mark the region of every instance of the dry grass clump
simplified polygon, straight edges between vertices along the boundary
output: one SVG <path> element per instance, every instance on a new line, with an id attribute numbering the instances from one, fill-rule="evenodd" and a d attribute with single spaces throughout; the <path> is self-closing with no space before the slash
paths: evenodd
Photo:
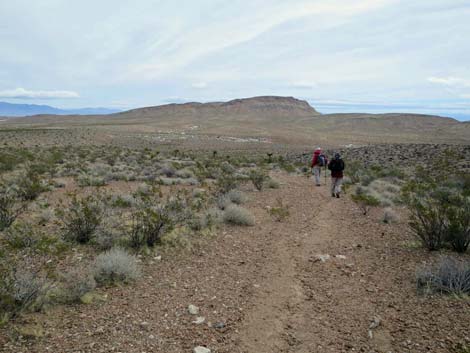
<path id="1" fill-rule="evenodd" d="M 62 284 L 59 289 L 58 297 L 57 299 L 66 303 L 70 303 L 79 302 L 81 297 L 88 293 L 92 291 L 96 288 L 96 282 L 92 274 L 89 270 L 85 269 L 77 268 L 79 269 L 73 269 L 61 275 L 62 279 Z"/>
<path id="2" fill-rule="evenodd" d="M 253 226 L 255 223 L 255 219 L 251 212 L 246 209 L 236 205 L 229 205 L 225 211 L 223 217 L 224 222 L 230 224 L 246 226 Z"/>
<path id="3" fill-rule="evenodd" d="M 240 205 L 246 203 L 248 200 L 248 198 L 246 194 L 241 191 L 237 190 L 231 190 L 225 195 L 228 200 L 233 203 L 237 205 Z"/>
<path id="4" fill-rule="evenodd" d="M 114 284 L 120 282 L 127 283 L 136 280 L 140 275 L 140 270 L 137 263 L 137 259 L 135 256 L 131 255 L 124 250 L 119 248 L 115 248 L 99 255 L 96 259 L 93 266 L 93 274 L 94 278 L 98 284 Z"/>
<path id="5" fill-rule="evenodd" d="M 446 256 L 441 258 L 439 262 L 434 265 L 424 267 L 417 272 L 416 278 L 418 290 L 425 293 L 435 293 L 454 294 L 459 296 L 466 295 L 470 295 L 470 261 L 467 259 L 460 260 L 447 256 Z"/>
<path id="6" fill-rule="evenodd" d="M 383 214 L 382 219 L 383 223 L 390 224 L 395 223 L 399 221 L 399 217 L 397 213 L 391 208 L 385 208 Z"/>

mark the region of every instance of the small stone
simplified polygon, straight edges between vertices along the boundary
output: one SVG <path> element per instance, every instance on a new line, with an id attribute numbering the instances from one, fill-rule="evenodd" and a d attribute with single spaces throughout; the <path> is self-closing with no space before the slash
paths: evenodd
<path id="1" fill-rule="evenodd" d="M 199 314 L 199 308 L 196 306 L 191 304 L 191 305 L 188 306 L 188 311 L 191 315 L 195 315 Z"/>
<path id="2" fill-rule="evenodd" d="M 211 350 L 205 347 L 200 346 L 193 348 L 193 353 L 211 353 Z"/>
<path id="3" fill-rule="evenodd" d="M 332 257 L 328 254 L 318 254 L 320 255 L 316 255 L 315 258 L 316 261 L 320 261 L 324 263 L 325 262 L 331 258 Z"/>
<path id="4" fill-rule="evenodd" d="M 154 259 L 154 260 L 159 261 L 161 261 L 162 257 L 161 255 L 157 255 L 159 256 L 155 256 Z"/>
<path id="5" fill-rule="evenodd" d="M 225 328 L 226 324 L 223 322 L 216 322 L 218 323 L 214 323 L 213 327 L 217 329 L 221 329 Z"/>
<path id="6" fill-rule="evenodd" d="M 205 317 L 197 317 L 195 321 L 192 322 L 195 324 L 201 324 L 205 322 Z"/>
<path id="7" fill-rule="evenodd" d="M 344 255 L 336 255 L 335 257 L 339 259 L 344 259 L 342 260 L 346 259 L 346 256 Z"/>

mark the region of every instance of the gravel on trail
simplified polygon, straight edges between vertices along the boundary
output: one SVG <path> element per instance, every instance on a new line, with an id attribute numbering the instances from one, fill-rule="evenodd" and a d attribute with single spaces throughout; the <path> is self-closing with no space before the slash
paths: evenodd
<path id="1" fill-rule="evenodd" d="M 424 263 L 434 261 L 437 255 L 406 244 L 412 239 L 404 222 L 388 225 L 380 223 L 379 209 L 365 217 L 347 197 L 331 198 L 326 186 L 316 188 L 309 178 L 279 173 L 274 176 L 283 183 L 280 189 L 257 191 L 245 186 L 251 200 L 246 206 L 255 214 L 256 224 L 252 227 L 223 226 L 216 236 L 199 240 L 193 247 L 184 251 L 163 253 L 160 261 L 144 258 L 142 264 L 144 275 L 136 284 L 102 289 L 108 299 L 87 305 L 61 306 L 39 313 L 25 316 L 0 330 L 0 352 L 141 352 L 189 353 L 197 350 L 216 353 L 311 352 L 448 352 L 458 343 L 470 344 L 470 301 L 448 297 L 423 297 L 417 295 L 414 278 L 416 269 Z M 266 211 L 267 206 L 275 206 L 279 197 L 289 207 L 290 215 L 284 222 L 275 222 Z M 36 325 L 42 329 L 44 335 L 35 339 L 15 338 L 13 326 Z"/>

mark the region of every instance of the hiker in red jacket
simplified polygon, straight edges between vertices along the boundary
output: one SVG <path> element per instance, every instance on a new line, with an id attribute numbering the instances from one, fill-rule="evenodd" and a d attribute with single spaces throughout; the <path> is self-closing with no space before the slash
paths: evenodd
<path id="1" fill-rule="evenodd" d="M 316 186 L 320 186 L 321 172 L 321 168 L 325 167 L 328 163 L 328 161 L 326 157 L 322 152 L 321 148 L 319 146 L 314 152 L 311 164 L 312 172 L 315 178 L 315 182 Z"/>
<path id="2" fill-rule="evenodd" d="M 331 191 L 332 197 L 340 198 L 340 195 L 343 178 L 343 173 L 345 166 L 344 162 L 341 158 L 339 153 L 336 153 L 333 160 L 328 164 L 328 168 L 331 172 Z"/>

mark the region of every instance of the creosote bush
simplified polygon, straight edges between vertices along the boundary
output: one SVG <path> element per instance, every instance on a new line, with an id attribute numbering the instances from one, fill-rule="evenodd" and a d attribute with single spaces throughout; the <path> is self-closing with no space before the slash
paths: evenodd
<path id="1" fill-rule="evenodd" d="M 170 209 L 165 205 L 160 205 L 154 206 L 147 202 L 138 207 L 132 215 L 132 219 L 129 231 L 129 245 L 135 249 L 139 249 L 145 246 L 152 247 L 160 243 L 162 235 L 173 229 L 174 225 L 173 219 L 170 216 Z"/>
<path id="2" fill-rule="evenodd" d="M 269 177 L 265 171 L 261 169 L 252 169 L 249 174 L 249 178 L 250 180 L 258 191 L 262 190 L 266 181 L 267 181 Z"/>
<path id="3" fill-rule="evenodd" d="M 80 199 L 75 195 L 73 195 L 71 203 L 68 209 L 58 211 L 58 217 L 62 220 L 64 228 L 64 237 L 66 240 L 73 241 L 80 243 L 87 243 L 91 240 L 96 229 L 101 223 L 104 213 L 102 202 L 97 198 L 93 196 L 88 196 Z"/>
<path id="4" fill-rule="evenodd" d="M 448 243 L 456 252 L 465 252 L 468 248 L 470 244 L 470 200 L 462 191 L 451 187 L 439 185 L 435 182 L 431 180 L 421 181 L 417 182 L 411 182 L 406 186 L 403 197 L 407 204 L 410 211 L 410 217 L 409 224 L 412 230 L 421 241 L 425 247 L 431 250 L 438 250 Z"/>
<path id="5" fill-rule="evenodd" d="M 140 270 L 138 266 L 136 257 L 119 248 L 115 248 L 101 254 L 97 257 L 93 266 L 93 274 L 94 278 L 98 284 L 115 284 L 119 282 L 127 283 L 136 280 L 140 275 Z"/>
<path id="6" fill-rule="evenodd" d="M 250 212 L 250 211 L 246 209 L 236 205 L 229 205 L 225 211 L 223 217 L 224 222 L 236 225 L 251 226 L 255 225 L 255 220 L 254 216 Z"/>
<path id="7" fill-rule="evenodd" d="M 21 213 L 25 209 L 26 205 L 25 203 L 18 199 L 18 195 L 10 188 L 0 184 L 0 231 L 1 231 L 9 227 Z"/>

